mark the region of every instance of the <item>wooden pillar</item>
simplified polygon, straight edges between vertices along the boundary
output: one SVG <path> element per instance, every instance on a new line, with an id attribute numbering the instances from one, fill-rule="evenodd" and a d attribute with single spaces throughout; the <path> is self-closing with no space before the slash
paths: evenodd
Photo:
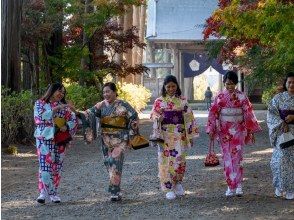
<path id="1" fill-rule="evenodd" d="M 124 28 L 123 30 L 125 31 L 131 28 L 133 24 L 133 10 L 132 6 L 126 9 L 126 14 L 124 16 Z M 126 62 L 130 65 L 132 65 L 132 50 L 130 49 L 125 53 L 124 52 L 123 56 Z M 125 78 L 122 80 L 129 83 L 134 83 L 134 75 L 132 74 L 130 75 L 129 75 Z"/>
<path id="2" fill-rule="evenodd" d="M 146 7 L 145 5 L 141 5 L 140 7 L 140 11 L 139 20 L 140 18 L 139 25 L 139 36 L 140 42 L 144 42 L 145 29 L 146 11 Z M 138 64 L 142 64 L 143 62 L 143 50 L 142 48 L 138 48 Z M 143 72 L 139 77 L 139 83 L 143 84 L 144 74 Z"/>
<path id="3" fill-rule="evenodd" d="M 115 62 L 119 65 L 122 63 L 123 59 L 123 53 L 118 54 L 117 52 L 114 57 Z M 125 16 L 121 15 L 117 17 L 117 21 L 119 26 L 122 27 L 124 27 L 124 17 Z M 114 80 L 115 83 L 120 82 L 122 81 L 121 77 L 116 76 L 115 75 Z M 121 34 L 123 31 L 121 30 L 117 32 L 119 33 L 117 34 Z"/>
<path id="4" fill-rule="evenodd" d="M 183 85 L 184 90 L 183 94 L 187 99 L 188 100 L 194 100 L 194 92 L 193 83 L 194 77 L 190 77 L 188 78 L 184 78 L 184 84 L 183 82 L 184 86 Z"/>

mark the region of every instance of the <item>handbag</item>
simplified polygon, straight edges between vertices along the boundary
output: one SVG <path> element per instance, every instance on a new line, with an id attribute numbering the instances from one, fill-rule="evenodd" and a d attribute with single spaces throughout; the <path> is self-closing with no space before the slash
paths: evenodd
<path id="1" fill-rule="evenodd" d="M 130 140 L 130 144 L 133 149 L 135 150 L 147 147 L 149 146 L 149 141 L 143 136 L 139 134 L 135 134 Z"/>
<path id="2" fill-rule="evenodd" d="M 217 156 L 214 151 L 214 141 L 212 140 L 210 140 L 209 149 L 209 151 L 205 159 L 204 164 L 206 166 L 208 166 L 212 167 L 220 165 L 219 160 Z"/>
<path id="3" fill-rule="evenodd" d="M 55 131 L 54 138 L 55 144 L 57 144 L 59 146 L 65 145 L 71 141 L 72 139 L 70 132 L 68 130 L 64 131 L 64 132 L 60 130 L 60 128 L 66 125 L 66 120 L 64 118 L 56 117 L 55 119 L 54 117 Z"/>
<path id="4" fill-rule="evenodd" d="M 281 136 L 280 147 L 282 149 L 288 148 L 292 146 L 294 146 L 294 137 L 292 133 L 290 132 L 285 132 L 287 133 L 283 133 Z"/>
<path id="5" fill-rule="evenodd" d="M 58 131 L 56 132 L 54 137 L 55 143 L 59 146 L 65 145 L 71 141 L 72 139 L 72 138 L 68 130 L 64 132 L 60 131 Z"/>

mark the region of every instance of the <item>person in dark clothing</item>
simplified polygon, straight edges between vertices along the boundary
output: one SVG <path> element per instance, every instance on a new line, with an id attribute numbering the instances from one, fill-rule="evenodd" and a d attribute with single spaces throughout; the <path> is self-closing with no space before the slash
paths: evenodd
<path id="1" fill-rule="evenodd" d="M 208 111 L 211 106 L 211 102 L 212 96 L 213 95 L 211 89 L 210 91 L 210 87 L 208 86 L 206 91 L 205 92 L 205 101 L 207 105 L 207 109 Z"/>

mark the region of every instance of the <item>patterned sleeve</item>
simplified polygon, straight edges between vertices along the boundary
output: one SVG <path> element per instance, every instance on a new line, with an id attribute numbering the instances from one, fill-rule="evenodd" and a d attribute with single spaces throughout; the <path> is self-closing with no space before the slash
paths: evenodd
<path id="1" fill-rule="evenodd" d="M 97 104 L 90 108 L 85 111 L 86 115 L 85 115 L 86 117 L 90 115 L 90 114 L 94 114 L 96 117 L 100 118 L 101 116 L 101 111 L 100 107 L 97 106 L 101 106 L 103 101 L 102 102 L 98 102 Z"/>
<path id="2" fill-rule="evenodd" d="M 76 115 L 72 112 L 67 109 L 65 115 L 65 117 L 67 124 L 68 129 L 71 135 L 74 136 L 76 132 L 77 128 L 77 122 Z"/>
<path id="3" fill-rule="evenodd" d="M 157 120 L 162 114 L 162 105 L 161 107 L 162 100 L 158 98 L 157 98 L 154 103 L 151 111 L 150 118 L 150 119 L 155 120 Z"/>
<path id="4" fill-rule="evenodd" d="M 269 104 L 267 116 L 267 124 L 269 129 L 269 133 L 270 141 L 273 147 L 276 146 L 277 142 L 277 137 L 282 134 L 281 128 L 282 126 L 283 121 L 280 116 L 279 111 L 279 105 L 278 103 L 279 95 L 278 95 L 274 97 Z"/>
<path id="5" fill-rule="evenodd" d="M 183 98 L 184 110 L 184 114 L 183 112 L 185 127 L 186 131 L 186 135 L 188 139 L 192 139 L 192 138 L 200 136 L 199 135 L 199 130 L 195 120 L 194 115 L 192 110 L 189 106 L 186 98 Z"/>
<path id="6" fill-rule="evenodd" d="M 128 127 L 129 131 L 129 135 L 132 136 L 133 136 L 133 135 L 138 133 L 138 124 L 139 120 L 138 118 L 138 114 L 134 108 L 128 103 L 127 102 L 123 102 L 123 106 L 126 108 L 127 112 L 127 117 L 129 120 Z"/>
<path id="7" fill-rule="evenodd" d="M 45 122 L 43 121 L 51 121 L 53 117 L 53 112 L 51 108 L 45 109 L 44 104 L 46 103 L 40 100 L 38 100 L 35 102 L 34 109 L 34 120 L 36 125 L 40 125 L 41 124 Z"/>
<path id="8" fill-rule="evenodd" d="M 248 98 L 248 97 L 245 96 L 245 98 L 243 102 L 242 109 L 243 107 L 244 118 L 245 126 L 248 134 L 249 133 L 254 133 L 262 130 L 258 123 L 253 111 L 253 107 L 251 103 Z"/>
<path id="9" fill-rule="evenodd" d="M 212 103 L 211 107 L 209 111 L 207 124 L 206 127 L 206 133 L 215 135 L 217 132 L 217 122 L 219 118 L 219 113 L 220 109 L 218 103 L 218 96 L 216 96 L 213 103 Z"/>

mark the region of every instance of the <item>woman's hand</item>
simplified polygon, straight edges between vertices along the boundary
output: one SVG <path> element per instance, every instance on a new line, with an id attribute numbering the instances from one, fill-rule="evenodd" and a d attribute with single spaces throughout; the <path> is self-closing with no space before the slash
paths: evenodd
<path id="1" fill-rule="evenodd" d="M 289 131 L 289 127 L 287 123 L 285 122 L 283 122 L 281 128 L 283 133 L 287 133 Z"/>
<path id="2" fill-rule="evenodd" d="M 285 119 L 286 124 L 287 123 L 291 123 L 290 122 L 294 121 L 294 115 L 288 115 Z"/>
<path id="3" fill-rule="evenodd" d="M 54 113 L 55 112 L 56 112 L 65 108 L 69 106 L 66 104 L 62 104 L 60 105 L 59 105 L 55 107 L 52 109 Z"/>
<path id="4" fill-rule="evenodd" d="M 255 143 L 255 137 L 253 133 L 249 134 L 251 135 L 251 140 L 254 145 Z"/>
<path id="5" fill-rule="evenodd" d="M 60 131 L 65 132 L 67 130 L 67 126 L 65 125 L 66 126 L 62 126 L 60 129 Z"/>
<path id="6" fill-rule="evenodd" d="M 213 140 L 214 140 L 214 138 L 215 134 L 213 133 L 209 133 L 210 139 Z"/>

